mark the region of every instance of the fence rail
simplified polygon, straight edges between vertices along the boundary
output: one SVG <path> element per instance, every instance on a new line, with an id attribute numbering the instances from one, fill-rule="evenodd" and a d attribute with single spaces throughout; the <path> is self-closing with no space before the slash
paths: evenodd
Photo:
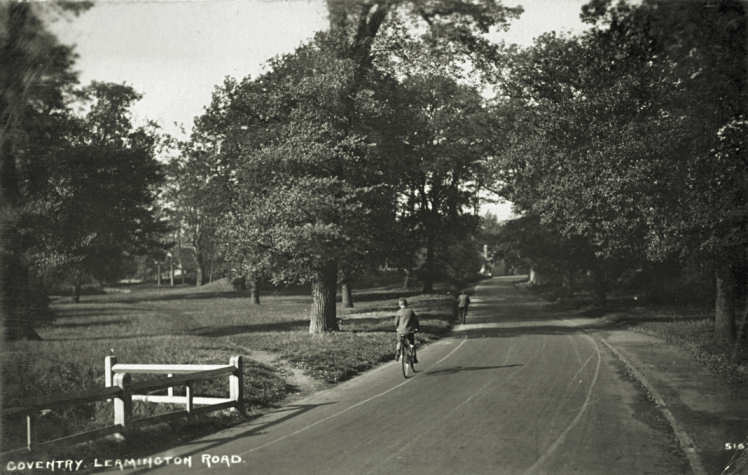
<path id="1" fill-rule="evenodd" d="M 233 356 L 227 365 L 117 364 L 115 356 L 106 356 L 105 361 L 105 388 L 76 393 L 70 393 L 59 397 L 32 399 L 22 406 L 5 408 L 2 412 L 3 417 L 25 415 L 26 421 L 26 446 L 0 453 L 2 457 L 31 451 L 46 447 L 68 445 L 117 433 L 124 437 L 135 427 L 230 408 L 243 413 L 243 362 L 240 356 Z M 114 413 L 113 425 L 93 430 L 82 432 L 43 442 L 36 441 L 34 436 L 40 415 L 45 411 L 98 401 L 107 401 L 113 403 Z M 217 378 L 227 374 L 229 378 L 229 398 L 201 397 L 193 395 L 193 382 Z M 132 401 L 168 404 L 184 404 L 184 410 L 133 420 Z M 133 382 L 131 374 L 164 374 L 167 376 L 148 381 Z M 168 395 L 142 394 L 142 392 L 167 389 Z M 182 386 L 186 389 L 184 395 L 174 395 L 174 386 Z M 195 408 L 196 404 L 204 407 Z"/>

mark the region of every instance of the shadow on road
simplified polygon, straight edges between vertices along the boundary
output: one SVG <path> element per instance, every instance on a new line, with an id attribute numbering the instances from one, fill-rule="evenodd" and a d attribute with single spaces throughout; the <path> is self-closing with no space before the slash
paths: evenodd
<path id="1" fill-rule="evenodd" d="M 600 329 L 605 327 L 598 325 L 569 327 L 562 325 L 524 325 L 522 326 L 504 326 L 496 328 L 486 328 L 464 329 L 456 333 L 461 336 L 471 339 L 486 338 L 507 338 L 528 335 L 565 335 L 579 333 L 586 329 Z"/>
<path id="2" fill-rule="evenodd" d="M 327 402 L 318 404 L 298 404 L 286 406 L 262 415 L 253 417 L 254 420 L 264 417 L 285 413 L 282 417 L 274 418 L 268 422 L 254 426 L 252 420 L 240 424 L 218 434 L 228 434 L 224 437 L 208 436 L 206 438 L 197 438 L 191 441 L 179 443 L 186 448 L 191 446 L 195 446 L 195 448 L 179 454 L 180 457 L 186 457 L 205 452 L 210 449 L 236 440 L 265 433 L 266 429 L 294 418 L 322 406 L 334 404 L 337 402 Z M 135 474 L 145 473 L 151 471 L 147 467 L 143 469 L 131 472 Z M 156 453 L 152 447 L 148 447 L 143 453 Z M 198 434 L 198 437 L 206 435 L 204 434 Z M 247 427 L 246 431 L 240 429 Z"/>
<path id="3" fill-rule="evenodd" d="M 63 322 L 55 322 L 55 327 L 60 328 L 86 328 L 94 326 L 122 325 L 126 325 L 132 323 L 131 321 L 124 319 L 116 319 L 114 320 L 104 320 L 88 322 L 77 323 Z"/>
<path id="4" fill-rule="evenodd" d="M 522 364 L 507 364 L 509 365 L 489 366 L 476 366 L 468 367 L 458 366 L 450 368 L 446 368 L 437 370 L 433 370 L 425 372 L 424 374 L 429 375 L 433 375 L 454 374 L 464 372 L 478 371 L 499 369 L 523 366 Z"/>

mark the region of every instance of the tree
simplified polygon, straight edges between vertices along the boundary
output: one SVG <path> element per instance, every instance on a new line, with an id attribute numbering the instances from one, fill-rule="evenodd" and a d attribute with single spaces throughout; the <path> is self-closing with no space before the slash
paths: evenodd
<path id="1" fill-rule="evenodd" d="M 403 157 L 402 185 L 400 198 L 401 220 L 411 232 L 420 237 L 421 244 L 425 249 L 425 260 L 420 272 L 424 285 L 424 292 L 432 292 L 434 280 L 439 277 L 437 270 L 443 253 L 457 241 L 467 238 L 476 231 L 479 223 L 478 217 L 472 214 L 484 181 L 485 165 L 492 151 L 489 141 L 488 113 L 479 94 L 474 88 L 460 84 L 448 78 L 431 76 L 418 76 L 409 79 L 404 85 L 409 98 L 408 125 L 404 127 L 405 135 L 404 141 L 408 148 Z"/>
<path id="2" fill-rule="evenodd" d="M 570 295 L 575 291 L 576 277 L 579 273 L 594 269 L 596 262 L 594 250 L 585 239 L 578 237 L 570 239 L 551 227 L 543 225 L 538 216 L 527 215 L 505 222 L 496 235 L 499 252 L 516 265 L 527 267 L 537 275 L 544 276 L 543 282 L 561 286 L 561 297 Z M 595 285 L 597 304 L 604 304 L 602 282 Z"/>
<path id="3" fill-rule="evenodd" d="M 240 82 L 228 77 L 224 83 L 214 89 L 211 103 L 203 115 L 197 117 L 189 141 L 182 145 L 182 156 L 172 164 L 173 177 L 169 200 L 174 208 L 176 218 L 193 237 L 193 249 L 200 249 L 200 254 L 208 253 L 223 259 L 231 272 L 237 273 L 250 288 L 253 302 L 259 304 L 259 283 L 269 277 L 267 251 L 247 238 L 242 227 L 241 216 L 247 206 L 236 191 L 237 177 L 244 156 L 277 139 L 276 124 L 281 124 L 275 114 L 281 116 L 287 112 L 289 106 L 270 103 L 273 99 L 264 93 L 267 84 L 272 83 L 272 71 L 257 81 L 246 78 Z"/>
<path id="4" fill-rule="evenodd" d="M 221 200 L 216 198 L 221 190 L 212 179 L 215 172 L 211 169 L 211 162 L 206 156 L 209 152 L 194 148 L 192 143 L 183 144 L 182 156 L 172 160 L 168 167 L 166 191 L 164 197 L 169 206 L 169 219 L 179 234 L 178 245 L 180 252 L 185 249 L 193 254 L 196 273 L 195 285 L 202 286 L 207 276 L 211 278 L 215 268 L 221 258 L 217 233 L 218 224 L 221 214 L 220 206 Z"/>
<path id="5" fill-rule="evenodd" d="M 69 138 L 69 144 L 59 152 L 50 166 L 46 192 L 38 197 L 39 206 L 45 206 L 44 221 L 37 226 L 38 240 L 34 250 L 43 261 L 53 263 L 54 267 L 73 281 L 73 300 L 78 302 L 82 283 L 89 277 L 107 282 L 120 276 L 127 260 L 139 255 L 164 253 L 159 237 L 168 229 L 156 216 L 155 200 L 163 178 L 161 166 L 155 159 L 158 142 L 157 131 L 145 127 L 133 128 L 128 117 L 129 105 L 140 97 L 130 86 L 96 82 L 79 91 L 79 96 L 90 103 L 88 114 L 78 120 Z"/>
<path id="6" fill-rule="evenodd" d="M 745 237 L 745 195 L 746 191 L 744 141 L 739 135 L 745 115 L 746 82 L 746 21 L 744 4 L 736 1 L 721 1 L 708 4 L 689 3 L 677 6 L 667 2 L 649 1 L 637 7 L 612 6 L 604 2 L 592 2 L 585 13 L 589 22 L 595 25 L 601 42 L 616 43 L 630 56 L 639 52 L 638 69 L 651 72 L 641 84 L 659 92 L 647 105 L 654 112 L 645 126 L 654 131 L 647 136 L 660 147 L 662 154 L 652 160 L 654 171 L 650 175 L 659 186 L 650 196 L 646 216 L 648 225 L 647 256 L 654 261 L 697 254 L 712 265 L 715 275 L 715 336 L 724 342 L 735 339 L 735 307 L 743 300 L 746 248 Z"/>
<path id="7" fill-rule="evenodd" d="M 391 192 L 382 178 L 387 176 L 386 160 L 381 160 L 377 147 L 370 147 L 366 136 L 355 133 L 345 117 L 346 104 L 340 98 L 340 91 L 353 76 L 350 62 L 331 55 L 323 37 L 276 63 L 271 77 L 258 79 L 279 105 L 293 104 L 287 114 L 273 116 L 278 138 L 260 149 L 251 148 L 244 157 L 237 180 L 237 195 L 242 201 L 234 209 L 244 224 L 243 229 L 256 231 L 248 239 L 266 246 L 265 252 L 271 256 L 273 281 L 311 282 L 313 301 L 310 317 L 310 333 L 336 330 L 335 297 L 339 270 L 342 264 L 351 265 L 363 259 L 377 247 L 378 229 L 387 228 L 386 222 L 392 214 L 387 203 L 393 203 Z M 377 114 L 373 92 L 356 98 L 359 111 Z M 272 110 L 284 110 L 277 105 Z"/>
<path id="8" fill-rule="evenodd" d="M 225 191 L 213 193 L 211 197 L 220 203 L 222 217 L 219 228 L 223 248 L 233 267 L 249 274 L 250 282 L 266 276 L 275 282 L 304 282 L 312 284 L 314 303 L 310 316 L 310 331 L 314 333 L 337 329 L 334 304 L 338 270 L 343 263 L 351 270 L 374 253 L 378 226 L 388 219 L 388 206 L 393 200 L 383 178 L 388 175 L 387 161 L 366 135 L 356 131 L 345 116 L 340 91 L 351 78 L 350 62 L 331 55 L 335 40 L 320 34 L 315 41 L 298 49 L 295 53 L 273 60 L 269 72 L 254 80 L 247 78 L 239 82 L 229 79 L 215 91 L 211 105 L 197 122 L 192 141 L 202 145 L 200 160 L 209 170 L 202 181 Z M 356 98 L 360 117 L 372 117 L 379 114 L 375 88 Z"/>
<path id="9" fill-rule="evenodd" d="M 408 0 L 353 0 L 327 0 L 331 33 L 340 39 L 339 56 L 352 59 L 354 67 L 354 80 L 351 85 L 355 90 L 361 77 L 377 63 L 391 66 L 403 59 L 411 64 L 410 68 L 417 67 L 417 48 L 412 48 L 416 43 L 423 49 L 428 50 L 431 57 L 428 61 L 443 64 L 459 64 L 463 67 L 470 65 L 490 69 L 498 54 L 497 47 L 483 36 L 493 28 L 506 28 L 510 20 L 520 15 L 522 7 L 505 7 L 497 0 L 483 0 L 476 2 L 460 0 L 453 1 L 435 0 L 418 1 Z"/>
<path id="10" fill-rule="evenodd" d="M 230 196 L 227 222 L 242 232 L 232 234 L 230 254 L 240 257 L 246 268 L 271 267 L 273 281 L 291 280 L 312 283 L 314 302 L 310 317 L 311 333 L 337 329 L 334 303 L 339 270 L 349 285 L 350 271 L 377 259 L 387 240 L 381 237 L 394 228 L 396 192 L 401 167 L 397 159 L 404 148 L 392 120 L 398 101 L 393 101 L 392 91 L 398 89 L 394 76 L 376 65 L 373 46 L 383 25 L 399 24 L 399 17 L 420 18 L 430 32 L 430 44 L 436 52 L 439 38 L 458 45 L 449 59 L 468 58 L 489 44 L 479 36 L 494 24 L 502 25 L 515 10 L 505 9 L 492 0 L 476 5 L 461 1 L 454 4 L 397 2 L 329 2 L 331 30 L 293 53 L 270 61 L 270 71 L 255 80 L 227 81 L 215 92 L 212 104 L 197 127 L 212 140 L 210 156 Z"/>
<path id="11" fill-rule="evenodd" d="M 502 111 L 519 118 L 504 153 L 501 178 L 508 184 L 505 190 L 522 209 L 540 217 L 542 223 L 558 230 L 566 238 L 584 238 L 595 252 L 597 272 L 604 276 L 622 260 L 634 265 L 697 253 L 719 268 L 745 254 L 744 243 L 722 237 L 742 234 L 740 195 L 744 196 L 744 180 L 719 179 L 743 165 L 741 153 L 731 153 L 716 161 L 720 130 L 731 123 L 739 123 L 745 100 L 745 67 L 739 59 L 745 56 L 745 23 L 743 7 L 737 2 L 725 1 L 710 5 L 648 1 L 635 6 L 621 2 L 593 1 L 583 8 L 583 18 L 594 26 L 588 33 L 575 37 L 542 36 L 533 47 L 517 54 L 505 84 Z M 731 325 L 719 323 L 734 321 L 729 305 L 716 306 L 716 322 L 722 339 L 732 339 Z M 734 288 L 736 272 L 722 272 L 729 288 Z"/>
<path id="12" fill-rule="evenodd" d="M 637 264 L 644 260 L 647 221 L 641 210 L 650 203 L 652 184 L 647 182 L 653 162 L 660 150 L 646 126 L 651 111 L 643 106 L 655 93 L 631 85 L 637 80 L 645 80 L 646 76 L 631 71 L 632 64 L 610 62 L 618 51 L 603 48 L 592 35 L 569 39 L 549 34 L 540 38 L 532 48 L 519 54 L 512 66 L 512 78 L 506 92 L 513 99 L 498 110 L 510 110 L 513 125 L 504 159 L 502 179 L 509 184 L 506 190 L 520 209 L 541 219 L 542 225 L 567 240 L 587 242 L 595 257 L 589 264 L 598 285 L 596 291 L 599 302 L 604 303 L 606 286 L 616 277 L 619 261 L 626 261 Z"/>
<path id="13" fill-rule="evenodd" d="M 440 257 L 439 264 L 443 270 L 443 274 L 450 286 L 451 291 L 456 292 L 470 282 L 478 280 L 479 276 L 479 272 L 484 262 L 481 252 L 481 244 L 473 235 L 469 237 L 453 241 L 447 245 L 443 253 Z"/>
<path id="14" fill-rule="evenodd" d="M 0 122 L 0 303 L 6 338 L 14 339 L 25 337 L 39 338 L 32 328 L 32 320 L 42 309 L 37 306 L 46 299 L 30 271 L 31 264 L 27 252 L 28 237 L 32 236 L 26 223 L 33 212 L 25 205 L 41 183 L 36 173 L 44 168 L 44 160 L 62 140 L 61 133 L 65 128 L 67 110 L 64 99 L 65 95 L 78 80 L 72 69 L 74 54 L 72 49 L 58 43 L 39 18 L 42 5 L 11 1 L 0 4 Z M 78 12 L 89 7 L 90 2 L 54 2 L 50 8 Z"/>
<path id="15" fill-rule="evenodd" d="M 434 77 L 435 68 L 457 76 L 460 68 L 467 70 L 471 67 L 487 71 L 497 57 L 497 48 L 482 36 L 492 28 L 505 28 L 511 18 L 519 16 L 522 7 L 508 8 L 493 0 L 477 2 L 409 1 L 364 1 L 346 2 L 338 0 L 328 0 L 331 34 L 338 39 L 338 56 L 352 61 L 353 77 L 344 91 L 344 114 L 352 124 L 356 122 L 354 101 L 345 99 L 355 97 L 370 72 L 378 68 L 399 78 L 427 73 Z M 424 291 L 431 291 L 435 276 L 435 249 L 437 243 L 434 237 L 441 219 L 437 214 L 443 210 L 432 209 L 430 217 L 425 208 L 421 208 L 419 219 L 411 216 L 399 225 L 400 230 L 408 230 L 424 238 L 418 224 L 409 221 L 416 219 L 422 225 L 427 222 L 429 232 L 425 234 L 426 259 L 424 271 Z M 408 276 L 413 260 L 396 252 Z M 408 129 L 411 124 L 399 117 L 396 123 Z M 464 224 L 455 222 L 453 213 L 451 224 L 459 227 Z M 408 150 L 401 150 L 402 155 L 408 155 Z M 419 186 L 412 180 L 410 186 Z M 413 246 L 405 245 L 399 251 Z M 409 167 L 400 165 L 397 170 Z"/>

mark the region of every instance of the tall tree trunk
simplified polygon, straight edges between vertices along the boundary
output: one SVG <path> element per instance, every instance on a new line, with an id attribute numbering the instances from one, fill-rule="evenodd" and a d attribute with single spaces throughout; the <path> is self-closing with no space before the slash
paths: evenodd
<path id="1" fill-rule="evenodd" d="M 29 311 L 31 295 L 27 268 L 22 258 L 22 254 L 19 249 L 20 243 L 14 227 L 15 220 L 9 218 L 7 211 L 0 222 L 0 310 L 5 338 L 9 340 L 16 340 L 26 338 L 37 340 L 41 339 L 32 327 L 31 313 Z M 0 211 L 5 212 L 7 208 Z"/>
<path id="2" fill-rule="evenodd" d="M 425 273 L 424 271 L 423 293 L 433 293 L 434 277 L 434 247 L 433 238 L 429 237 L 427 242 L 426 257 L 426 262 L 424 263 Z"/>
<path id="3" fill-rule="evenodd" d="M 170 287 L 174 288 L 174 269 L 173 256 L 169 255 L 169 262 L 170 268 L 169 273 L 170 283 Z"/>
<path id="4" fill-rule="evenodd" d="M 648 277 L 645 297 L 647 302 L 652 303 L 662 303 L 663 301 L 667 301 L 666 291 L 668 279 L 671 279 L 673 274 L 673 269 L 669 266 L 655 263 L 647 270 L 649 275 Z"/>
<path id="5" fill-rule="evenodd" d="M 196 278 L 195 285 L 198 286 L 202 286 L 203 284 L 203 273 L 202 266 L 198 265 L 196 267 Z"/>
<path id="6" fill-rule="evenodd" d="M 737 280 L 734 266 L 731 263 L 718 263 L 715 273 L 715 282 L 716 286 L 714 328 L 714 335 L 717 340 L 727 343 L 731 343 L 735 341 L 736 332 L 735 325 L 736 293 L 736 286 Z"/>
<path id="7" fill-rule="evenodd" d="M 76 276 L 74 279 L 73 290 L 72 300 L 75 304 L 80 302 L 80 298 L 82 286 L 82 283 L 81 278 Z"/>
<path id="8" fill-rule="evenodd" d="M 402 284 L 402 288 L 407 290 L 410 286 L 411 269 L 403 269 L 404 275 Z"/>
<path id="9" fill-rule="evenodd" d="M 562 281 L 562 285 L 560 295 L 561 299 L 566 299 L 570 298 L 573 294 L 574 290 L 574 271 L 573 267 L 569 266 L 569 268 L 563 273 L 561 277 Z"/>
<path id="10" fill-rule="evenodd" d="M 604 308 L 607 303 L 607 281 L 604 269 L 602 263 L 594 266 L 592 275 L 593 279 L 593 293 L 594 303 L 597 307 Z"/>
<path id="11" fill-rule="evenodd" d="M 310 311 L 310 325 L 309 330 L 310 334 L 320 334 L 326 332 L 338 330 L 336 311 L 337 267 L 337 263 L 333 261 L 328 263 L 321 269 L 320 269 L 312 282 L 312 303 Z"/>
<path id="12" fill-rule="evenodd" d="M 260 304 L 260 294 L 259 283 L 258 279 L 254 277 L 250 277 L 249 281 L 250 287 L 250 299 L 253 304 L 258 305 Z"/>
<path id="13" fill-rule="evenodd" d="M 351 286 L 350 282 L 343 282 L 341 290 L 342 296 L 342 306 L 345 308 L 354 308 L 352 293 Z"/>
<path id="14" fill-rule="evenodd" d="M 194 248 L 196 271 L 196 279 L 195 286 L 202 286 L 204 277 L 204 267 L 203 258 L 202 254 L 198 252 L 197 247 Z"/>
<path id="15" fill-rule="evenodd" d="M 735 264 L 736 288 L 736 295 L 735 300 L 736 304 L 736 319 L 742 314 L 743 316 L 740 322 L 735 322 L 740 324 L 739 332 L 736 334 L 737 338 L 742 338 L 746 335 L 743 332 L 745 328 L 746 314 L 746 310 L 748 310 L 748 247 L 742 253 L 741 257 Z"/>

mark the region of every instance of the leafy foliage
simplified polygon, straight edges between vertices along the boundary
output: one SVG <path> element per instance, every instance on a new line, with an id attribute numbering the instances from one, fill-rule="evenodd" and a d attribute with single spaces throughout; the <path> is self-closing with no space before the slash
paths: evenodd
<path id="1" fill-rule="evenodd" d="M 163 176 L 161 167 L 155 158 L 158 146 L 158 135 L 154 129 L 134 128 L 129 121 L 128 108 L 140 96 L 128 86 L 102 83 L 95 83 L 79 91 L 79 96 L 91 102 L 88 113 L 82 118 L 71 117 L 72 126 L 68 141 L 48 164 L 47 180 L 43 192 L 34 197 L 38 211 L 33 227 L 37 245 L 31 249 L 42 272 L 62 272 L 71 276 L 78 287 L 87 276 L 106 281 L 119 277 L 126 260 L 131 256 L 151 253 L 160 248 L 159 237 L 167 229 L 155 214 L 154 204 Z"/>
<path id="2" fill-rule="evenodd" d="M 153 126 L 134 128 L 130 122 L 128 108 L 141 97 L 129 86 L 94 82 L 86 88 L 77 89 L 77 77 L 72 68 L 75 57 L 72 48 L 59 44 L 40 19 L 41 15 L 70 11 L 77 13 L 88 7 L 90 3 L 53 2 L 48 5 L 33 5 L 21 2 L 7 2 L 0 7 L 2 30 L 0 87 L 2 91 L 0 144 L 2 169 L 2 266 L 4 314 L 12 321 L 28 321 L 35 310 L 35 301 L 44 302 L 42 292 L 33 290 L 42 278 L 66 273 L 72 276 L 78 287 L 86 275 L 110 280 L 118 275 L 125 257 L 152 251 L 154 236 L 164 229 L 154 216 L 154 204 L 161 172 L 154 159 L 159 139 Z M 83 106 L 85 116 L 75 115 L 73 105 Z"/>
<path id="3" fill-rule="evenodd" d="M 197 120 L 190 146 L 192 157 L 207 164 L 182 169 L 187 175 L 198 169 L 194 190 L 206 190 L 223 205 L 217 231 L 222 252 L 241 273 L 270 277 L 274 282 L 308 282 L 321 285 L 312 315 L 324 310 L 328 329 L 335 327 L 333 297 L 339 268 L 347 281 L 356 271 L 383 262 L 386 255 L 409 269 L 415 260 L 406 255 L 426 245 L 428 289 L 433 281 L 437 246 L 443 251 L 471 233 L 478 222 L 465 208 L 476 204 L 476 193 L 485 183 L 481 160 L 488 152 L 486 114 L 477 90 L 433 73 L 405 77 L 395 66 L 419 44 L 426 47 L 434 64 L 484 64 L 497 50 L 481 36 L 494 26 L 502 27 L 521 10 L 506 8 L 494 1 L 472 2 L 328 2 L 331 29 L 293 52 L 269 61 L 268 72 L 254 79 L 227 79 L 215 91 L 206 113 Z M 397 34 L 408 36 L 403 48 L 390 49 Z M 408 20 L 423 27 L 409 30 Z"/>
<path id="4" fill-rule="evenodd" d="M 626 261 L 629 268 L 696 254 L 716 267 L 728 266 L 727 279 L 734 282 L 745 257 L 745 156 L 741 132 L 745 100 L 745 66 L 741 59 L 745 56 L 745 10 L 739 2 L 691 3 L 681 4 L 652 0 L 634 6 L 623 2 L 591 1 L 581 13 L 592 29 L 574 37 L 545 34 L 529 49 L 514 51 L 495 111 L 506 120 L 502 131 L 508 138 L 498 169 L 507 196 L 524 212 L 538 217 L 542 226 L 566 240 L 583 240 L 596 257 L 590 266 L 605 277 Z"/>
<path id="5" fill-rule="evenodd" d="M 213 175 L 227 190 L 225 218 L 220 230 L 226 251 L 239 266 L 252 274 L 267 273 L 277 282 L 308 282 L 325 263 L 339 260 L 349 262 L 366 259 L 381 222 L 386 219 L 390 192 L 381 179 L 387 172 L 375 147 L 363 135 L 354 133 L 346 114 L 342 96 L 346 79 L 351 77 L 348 62 L 330 55 L 328 40 L 321 36 L 315 43 L 302 47 L 296 53 L 274 60 L 272 71 L 255 80 L 227 81 L 215 92 L 212 107 L 201 120 L 201 126 L 214 128 L 214 124 L 232 124 L 220 134 L 221 147 L 212 148 L 213 160 L 226 167 Z M 358 99 L 360 116 L 371 117 L 377 113 L 377 106 L 369 103 L 373 90 Z"/>

